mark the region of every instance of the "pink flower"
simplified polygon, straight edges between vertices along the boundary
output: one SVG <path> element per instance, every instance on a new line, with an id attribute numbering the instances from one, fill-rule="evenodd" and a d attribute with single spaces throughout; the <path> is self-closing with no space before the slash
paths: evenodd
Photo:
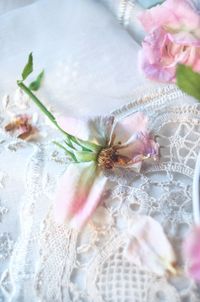
<path id="1" fill-rule="evenodd" d="M 140 62 L 142 70 L 143 70 L 148 78 L 165 82 L 175 81 L 176 63 L 181 63 L 193 67 L 193 70 L 200 71 L 200 15 L 191 8 L 185 0 L 166 0 L 164 3 L 144 12 L 140 17 L 140 19 L 145 29 L 148 34 L 145 38 L 142 44 L 143 49 L 140 54 Z"/>
<path id="2" fill-rule="evenodd" d="M 167 271 L 175 275 L 176 271 L 175 266 L 176 260 L 174 252 L 172 247 L 169 241 L 166 236 L 162 227 L 157 221 L 150 217 L 141 215 L 141 216 L 135 216 L 133 222 L 130 226 L 128 231 L 129 239 L 128 245 L 125 251 L 125 256 L 132 262 L 137 265 L 142 266 L 150 271 L 155 273 L 159 275 L 164 275 L 166 271 Z"/>
<path id="3" fill-rule="evenodd" d="M 104 170 L 111 169 L 118 167 L 126 168 L 130 168 L 137 172 L 139 171 L 143 160 L 151 157 L 155 158 L 158 154 L 158 145 L 148 133 L 147 128 L 148 118 L 141 113 L 137 113 L 118 122 L 112 117 L 98 117 L 94 119 L 80 120 L 73 118 L 60 117 L 56 120 L 60 127 L 70 135 L 76 137 L 76 143 L 82 145 L 84 150 L 79 150 L 73 151 L 72 147 L 68 148 L 79 162 L 70 164 L 70 165 L 60 181 L 56 194 L 55 213 L 55 218 L 58 223 L 63 223 L 68 221 L 72 228 L 81 228 L 88 220 L 99 204 L 106 184 L 106 178 L 103 173 Z"/>
<path id="4" fill-rule="evenodd" d="M 200 282 L 200 226 L 196 227 L 194 227 L 186 239 L 183 246 L 184 250 L 185 259 L 186 259 L 188 266 L 188 273 L 190 277 L 199 282 Z"/>

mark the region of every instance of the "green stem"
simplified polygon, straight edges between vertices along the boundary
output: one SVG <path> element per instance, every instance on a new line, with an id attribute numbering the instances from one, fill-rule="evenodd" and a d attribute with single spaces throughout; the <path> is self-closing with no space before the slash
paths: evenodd
<path id="1" fill-rule="evenodd" d="M 56 120 L 56 119 L 51 112 L 47 110 L 47 109 L 42 103 L 30 89 L 24 84 L 22 80 L 18 81 L 17 82 L 18 86 L 30 97 L 37 106 L 49 119 L 68 139 L 71 145 L 72 145 L 71 141 L 75 142 L 77 144 L 82 147 L 83 150 L 88 151 L 94 151 L 94 150 L 98 151 L 100 147 L 101 146 L 96 145 L 96 144 L 85 141 L 84 141 L 73 136 L 64 131 L 58 124 Z"/>
<path id="2" fill-rule="evenodd" d="M 49 119 L 60 131 L 70 138 L 70 135 L 63 130 L 57 123 L 55 118 L 50 111 L 47 110 L 47 109 L 35 95 L 22 81 L 17 81 L 18 86 L 29 96 L 38 107 Z"/>

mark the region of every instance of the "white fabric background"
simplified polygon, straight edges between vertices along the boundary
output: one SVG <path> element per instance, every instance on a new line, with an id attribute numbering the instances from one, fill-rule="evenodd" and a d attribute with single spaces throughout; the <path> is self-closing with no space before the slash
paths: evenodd
<path id="1" fill-rule="evenodd" d="M 33 3 L 37 1 L 38 0 L 1 0 L 0 3 L 0 15 L 4 14 L 14 9 L 16 9 L 20 7 L 22 7 Z"/>
<path id="2" fill-rule="evenodd" d="M 145 83 L 144 77 L 137 72 L 137 54 L 139 47 L 124 29 L 120 26 L 115 18 L 98 1 L 70 1 L 63 0 L 59 1 L 49 0 L 44 0 L 31 5 L 3 15 L 0 20 L 0 42 L 1 46 L 0 53 L 0 75 L 1 79 L 0 88 L 0 95 L 15 88 L 17 79 L 29 53 L 33 51 L 36 70 L 45 69 L 45 82 L 42 91 L 52 104 L 71 113 L 94 114 L 108 112 L 124 104 L 124 97 L 131 94 L 137 87 Z"/>
<path id="3" fill-rule="evenodd" d="M 0 109 L 0 119 L 2 135 L 0 142 L 0 181 L 1 185 L 0 200 L 0 224 L 1 244 L 0 254 L 3 255 L 0 267 L 0 297 L 10 296 L 10 290 L 7 272 L 10 260 L 9 256 L 18 237 L 20 231 L 19 218 L 22 197 L 25 190 L 26 168 L 35 146 L 28 143 L 27 148 L 5 135 L 3 128 L 9 117 L 2 107 L 5 94 L 10 94 L 12 106 L 16 100 L 20 103 L 21 99 L 13 95 L 17 87 L 16 82 L 27 59 L 28 54 L 33 51 L 35 67 L 35 76 L 43 67 L 45 71 L 45 79 L 41 91 L 38 93 L 47 104 L 52 106 L 54 110 L 74 115 L 84 115 L 107 114 L 111 111 L 123 105 L 132 98 L 133 92 L 139 87 L 143 88 L 146 81 L 137 71 L 137 54 L 139 47 L 118 22 L 116 18 L 98 1 L 86 0 L 43 0 L 30 4 L 31 1 L 4 1 L 0 2 L 0 97 L 1 104 Z M 12 113 L 18 113 L 22 111 L 18 106 Z"/>

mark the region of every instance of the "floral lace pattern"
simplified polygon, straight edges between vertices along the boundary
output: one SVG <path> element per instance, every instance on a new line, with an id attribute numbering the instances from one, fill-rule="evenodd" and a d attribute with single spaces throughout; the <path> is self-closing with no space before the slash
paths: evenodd
<path id="1" fill-rule="evenodd" d="M 199 105 L 193 104 L 178 90 L 172 85 L 150 93 L 114 113 L 119 119 L 138 110 L 144 111 L 149 117 L 153 131 L 158 135 L 158 141 L 162 147 L 160 162 L 146 163 L 141 173 L 136 176 L 133 172 L 120 170 L 108 173 L 110 185 L 109 189 L 105 194 L 104 202 L 97 210 L 90 222 L 80 234 L 71 230 L 65 225 L 60 226 L 55 224 L 52 214 L 52 207 L 53 197 L 57 180 L 66 168 L 67 162 L 63 153 L 56 151 L 54 145 L 48 142 L 31 145 L 24 143 L 24 147 L 16 145 L 22 142 L 12 140 L 9 145 L 14 145 L 18 153 L 31 148 L 31 156 L 27 163 L 25 182 L 26 192 L 23 198 L 20 217 L 21 223 L 21 231 L 13 251 L 12 239 L 7 230 L 1 234 L 2 246 L 0 243 L 0 251 L 6 249 L 7 253 L 3 252 L 3 257 L 8 259 L 12 250 L 12 254 L 9 266 L 5 266 L 0 285 L 3 299 L 7 296 L 13 301 L 27 301 L 31 296 L 31 301 L 82 301 L 86 302 L 99 301 L 172 302 L 199 301 L 200 295 L 200 288 L 186 277 L 181 275 L 172 278 L 158 277 L 142 268 L 134 265 L 127 260 L 124 255 L 124 249 L 127 243 L 127 230 L 133 219 L 135 213 L 147 214 L 160 221 L 179 255 L 178 259 L 181 269 L 185 269 L 180 254 L 181 243 L 189 227 L 193 223 L 191 197 L 191 189 L 194 165 L 200 146 L 199 129 L 200 131 Z M 6 217 L 10 212 L 1 196 L 0 209 L 1 223 L 6 221 Z M 4 175 L 1 182 L 5 185 L 8 176 Z M 1 141 L 5 140 L 8 148 L 7 140 L 2 136 Z"/>

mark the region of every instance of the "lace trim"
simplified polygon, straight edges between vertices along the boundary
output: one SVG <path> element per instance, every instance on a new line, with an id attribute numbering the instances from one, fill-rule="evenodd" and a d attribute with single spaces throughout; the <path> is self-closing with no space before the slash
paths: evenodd
<path id="1" fill-rule="evenodd" d="M 191 105 L 185 104 L 181 107 L 185 95 L 171 85 L 142 98 L 114 112 L 117 117 L 122 118 L 140 109 L 147 113 L 152 121 L 152 129 L 158 133 L 160 144 L 164 146 L 160 163 L 151 164 L 147 163 L 141 175 L 136 175 L 130 171 L 119 170 L 116 174 L 109 173 L 111 189 L 103 205 L 99 207 L 92 220 L 82 232 L 78 233 L 69 229 L 65 226 L 57 226 L 52 217 L 52 210 L 53 194 L 57 180 L 66 167 L 66 163 L 59 154 L 55 155 L 53 147 L 49 144 L 37 146 L 28 166 L 26 179 L 27 189 L 21 216 L 21 234 L 13 253 L 10 268 L 14 288 L 11 301 L 24 301 L 30 297 L 32 301 L 88 301 L 128 301 L 147 302 L 164 301 L 168 302 L 187 301 L 198 301 L 200 292 L 198 287 L 190 280 L 185 277 L 174 279 L 159 278 L 142 268 L 135 266 L 127 261 L 123 255 L 128 224 L 133 222 L 134 213 L 148 214 L 159 220 L 163 225 L 179 256 L 180 264 L 184 267 L 180 254 L 181 242 L 193 220 L 192 214 L 191 189 L 194 165 L 200 146 L 199 105 Z"/>

